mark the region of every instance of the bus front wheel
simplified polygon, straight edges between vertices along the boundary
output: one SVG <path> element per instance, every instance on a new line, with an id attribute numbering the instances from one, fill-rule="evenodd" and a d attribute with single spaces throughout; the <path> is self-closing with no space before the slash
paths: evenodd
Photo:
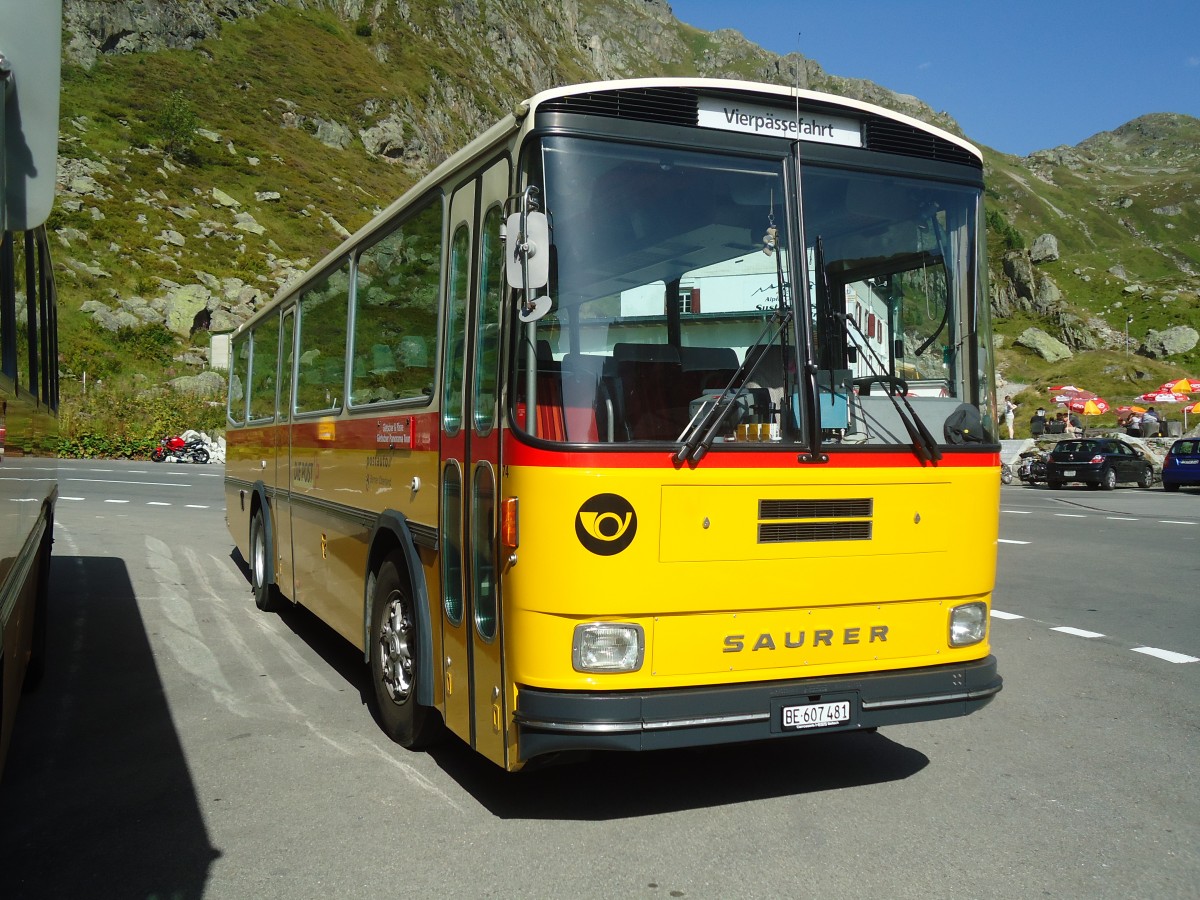
<path id="1" fill-rule="evenodd" d="M 380 726 L 389 737 L 406 748 L 419 749 L 434 741 L 438 725 L 436 712 L 419 704 L 416 697 L 420 668 L 418 634 L 414 606 L 407 580 L 402 573 L 402 558 L 396 553 L 383 562 L 375 581 L 370 638 L 370 666 L 376 714 Z"/>

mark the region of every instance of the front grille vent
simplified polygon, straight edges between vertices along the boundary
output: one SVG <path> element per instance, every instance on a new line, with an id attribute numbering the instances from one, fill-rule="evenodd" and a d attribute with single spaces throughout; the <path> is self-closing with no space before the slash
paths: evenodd
<path id="1" fill-rule="evenodd" d="M 650 88 L 646 89 L 601 91 L 561 97 L 546 101 L 538 110 L 562 113 L 575 113 L 671 125 L 696 126 L 698 121 L 698 100 L 693 92 L 667 88 Z"/>
<path id="2" fill-rule="evenodd" d="M 873 498 L 842 498 L 837 499 L 759 499 L 758 507 L 757 539 L 759 544 L 872 540 Z"/>
<path id="3" fill-rule="evenodd" d="M 873 512 L 873 498 L 853 498 L 824 500 L 819 499 L 799 500 L 759 500 L 759 519 L 799 519 L 849 517 L 870 517 Z"/>
<path id="4" fill-rule="evenodd" d="M 806 542 L 847 541 L 870 540 L 872 535 L 872 523 L 868 521 L 831 521 L 827 522 L 759 522 L 758 527 L 758 544 Z"/>
<path id="5" fill-rule="evenodd" d="M 919 130 L 907 124 L 886 119 L 872 117 L 867 119 L 864 131 L 866 148 L 870 150 L 935 160 L 982 168 L 981 160 L 963 148 L 942 138 Z"/>

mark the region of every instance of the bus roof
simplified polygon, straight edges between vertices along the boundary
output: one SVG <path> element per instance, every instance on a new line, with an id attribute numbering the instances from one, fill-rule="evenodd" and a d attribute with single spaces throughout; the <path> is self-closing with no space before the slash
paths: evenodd
<path id="1" fill-rule="evenodd" d="M 974 145 L 962 138 L 920 120 L 862 101 L 837 95 L 767 83 L 740 80 L 687 77 L 651 77 L 581 83 L 548 89 L 518 103 L 514 110 L 446 159 L 330 252 L 299 279 L 281 287 L 272 301 L 232 332 L 238 334 L 280 301 L 326 271 L 330 265 L 346 256 L 350 248 L 369 241 L 371 235 L 390 226 L 394 214 L 444 181 L 451 175 L 509 139 L 541 105 L 563 98 L 594 93 L 662 89 L 690 90 L 765 95 L 792 103 L 813 103 L 838 106 L 849 112 L 859 112 L 891 120 L 947 141 L 982 163 L 982 154 Z"/>

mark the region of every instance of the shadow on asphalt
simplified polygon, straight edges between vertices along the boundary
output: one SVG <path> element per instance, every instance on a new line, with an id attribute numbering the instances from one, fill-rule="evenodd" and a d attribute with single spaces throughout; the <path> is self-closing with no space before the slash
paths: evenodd
<path id="1" fill-rule="evenodd" d="M 600 821 L 716 807 L 776 797 L 793 796 L 901 780 L 916 774 L 930 763 L 927 756 L 877 733 L 842 733 L 756 743 L 640 753 L 596 752 L 508 775 L 454 739 L 430 751 L 436 762 L 480 803 L 499 818 Z"/>
<path id="2" fill-rule="evenodd" d="M 125 563 L 117 558 L 55 556 L 52 562 L 46 675 L 39 689 L 22 700 L 0 791 L 0 895 L 7 897 L 202 897 L 210 866 L 220 855 L 210 842 L 176 729 L 173 723 Z"/>

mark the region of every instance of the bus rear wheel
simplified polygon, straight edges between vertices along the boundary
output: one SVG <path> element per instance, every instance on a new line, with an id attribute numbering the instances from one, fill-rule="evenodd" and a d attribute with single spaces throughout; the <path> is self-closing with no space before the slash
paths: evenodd
<path id="1" fill-rule="evenodd" d="M 267 612 L 275 611 L 280 607 L 279 596 L 275 583 L 268 583 L 268 563 L 270 550 L 268 546 L 264 515 L 261 508 L 255 512 L 251 522 L 250 535 L 250 563 L 251 584 L 256 606 L 261 610 Z"/>
<path id="2" fill-rule="evenodd" d="M 416 698 L 420 670 L 419 647 L 415 609 L 408 583 L 402 572 L 402 558 L 395 553 L 384 561 L 375 579 L 370 636 L 370 671 L 376 716 L 381 729 L 394 741 L 409 749 L 419 749 L 432 743 L 436 738 L 439 724 L 436 711 L 420 705 Z"/>

